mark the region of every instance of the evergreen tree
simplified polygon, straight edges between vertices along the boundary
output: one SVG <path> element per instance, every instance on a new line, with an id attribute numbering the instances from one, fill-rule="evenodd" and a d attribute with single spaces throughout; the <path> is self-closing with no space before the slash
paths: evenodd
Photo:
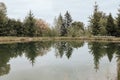
<path id="1" fill-rule="evenodd" d="M 61 26 L 60 31 L 60 36 L 66 36 L 67 34 L 67 27 L 66 29 L 64 22 Z"/>
<path id="2" fill-rule="evenodd" d="M 15 27 L 16 28 L 17 27 L 16 24 L 16 20 L 14 19 L 8 19 L 7 24 L 5 28 L 5 34 L 3 35 L 10 36 L 16 36 L 17 35 Z"/>
<path id="3" fill-rule="evenodd" d="M 30 36 L 31 37 L 35 36 L 36 27 L 35 24 L 35 19 L 31 11 L 30 11 L 27 17 L 25 18 L 24 23 L 24 28 L 25 26 L 24 32 L 26 33 L 23 33 L 27 36 Z"/>
<path id="4" fill-rule="evenodd" d="M 67 11 L 64 16 L 65 16 L 64 19 L 64 21 L 62 25 L 61 26 L 61 36 L 66 36 L 68 32 L 68 28 L 71 26 L 72 22 L 72 18 L 69 12 Z"/>
<path id="5" fill-rule="evenodd" d="M 0 36 L 6 36 L 4 35 L 5 33 L 5 28 L 7 20 L 6 13 L 7 12 L 6 7 L 4 3 L 0 2 Z"/>
<path id="6" fill-rule="evenodd" d="M 24 32 L 22 31 L 24 31 L 24 27 L 22 22 L 19 20 L 17 20 L 15 25 L 16 35 L 17 36 L 24 36 Z"/>
<path id="7" fill-rule="evenodd" d="M 110 36 L 115 36 L 116 34 L 116 30 L 113 17 L 112 17 L 111 13 L 110 13 L 107 19 L 106 29 L 107 31 L 107 35 Z"/>
<path id="8" fill-rule="evenodd" d="M 102 15 L 100 14 L 103 14 L 99 11 L 98 10 L 98 6 L 96 2 L 95 1 L 94 12 L 92 17 L 90 17 L 90 26 L 88 27 L 91 27 L 92 34 L 95 35 L 99 35 L 100 33 L 100 27 L 99 22 Z"/>
<path id="9" fill-rule="evenodd" d="M 56 20 L 55 18 L 55 27 L 56 31 L 59 36 L 66 36 L 68 32 L 68 28 L 70 27 L 72 23 L 72 19 L 71 16 L 68 11 L 67 11 L 64 16 L 65 16 L 63 20 L 63 18 L 61 14 L 59 16 Z"/>
<path id="10" fill-rule="evenodd" d="M 64 22 L 65 26 L 65 28 L 67 28 L 71 26 L 72 22 L 72 18 L 69 12 L 67 11 L 65 14 Z"/>
<path id="11" fill-rule="evenodd" d="M 63 18 L 61 14 L 60 14 L 58 18 L 56 19 L 55 20 L 55 29 L 57 33 L 58 36 L 62 35 L 61 34 L 61 27 L 62 27 L 64 23 L 63 22 Z"/>
<path id="12" fill-rule="evenodd" d="M 117 36 L 120 37 L 120 9 L 118 9 L 119 14 L 118 12 L 117 16 L 118 14 L 117 21 Z"/>

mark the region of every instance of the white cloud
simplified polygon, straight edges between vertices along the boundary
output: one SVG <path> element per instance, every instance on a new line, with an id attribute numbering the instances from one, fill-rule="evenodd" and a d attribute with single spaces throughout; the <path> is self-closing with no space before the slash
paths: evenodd
<path id="1" fill-rule="evenodd" d="M 41 18 L 42 18 L 49 22 L 50 23 L 52 23 L 55 16 L 58 16 L 60 12 L 63 14 L 64 14 L 66 10 L 70 11 L 71 14 L 74 20 L 78 20 L 83 21 L 86 25 L 88 21 L 88 17 L 92 14 L 93 10 L 93 7 L 96 0 L 11 0 L 13 1 L 9 0 L 0 0 L 0 2 L 4 2 L 6 4 L 8 12 L 8 16 L 12 18 L 17 18 L 15 19 L 19 18 L 23 19 L 27 14 L 29 10 L 32 10 L 35 16 Z M 97 0 L 97 2 L 99 6 L 100 10 L 101 10 L 106 13 L 109 14 L 110 12 L 114 15 L 112 16 L 116 16 L 118 5 L 119 7 L 120 0 Z"/>

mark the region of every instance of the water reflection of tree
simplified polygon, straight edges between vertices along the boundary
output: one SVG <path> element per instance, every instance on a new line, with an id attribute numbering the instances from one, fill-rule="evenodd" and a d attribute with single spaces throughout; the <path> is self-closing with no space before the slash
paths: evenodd
<path id="1" fill-rule="evenodd" d="M 34 64 L 35 62 L 36 57 L 38 56 L 42 56 L 46 54 L 47 54 L 47 53 L 50 49 L 50 47 L 54 44 L 55 49 L 56 51 L 56 55 L 57 57 L 61 57 L 62 58 L 64 54 L 68 59 L 71 57 L 74 47 L 75 48 L 79 48 L 83 46 L 84 44 L 84 42 L 70 41 L 64 41 L 60 42 L 34 42 L 26 43 L 10 44 L 0 44 L 0 76 L 4 75 L 9 73 L 10 69 L 10 64 L 7 63 L 11 60 L 10 59 L 14 58 L 18 56 L 22 56 L 24 54 L 31 63 Z M 106 55 L 107 56 L 108 56 L 109 61 L 111 61 L 113 57 L 114 54 L 118 55 L 117 56 L 117 60 L 118 58 L 117 63 L 118 63 L 117 65 L 118 69 L 117 70 L 118 80 L 120 80 L 120 44 L 116 43 L 107 43 L 93 42 L 89 42 L 88 44 L 90 51 L 90 53 L 93 55 L 94 59 L 94 63 L 96 71 L 98 68 L 99 70 L 99 62 L 102 57 Z"/>
<path id="2" fill-rule="evenodd" d="M 79 48 L 83 46 L 84 44 L 84 42 L 80 42 L 72 41 L 73 42 L 67 41 L 66 42 L 64 41 L 60 42 L 56 42 L 55 45 L 56 56 L 59 57 L 61 57 L 62 58 L 64 54 L 65 54 L 68 59 L 71 57 L 73 50 L 73 48 Z"/>
<path id="3" fill-rule="evenodd" d="M 108 58 L 111 63 L 114 54 L 116 54 L 117 62 L 117 79 L 115 80 L 120 80 L 120 43 L 106 43 L 94 42 L 90 42 L 89 45 L 90 53 L 93 55 L 94 59 L 95 69 L 98 69 L 99 67 L 99 61 L 103 56 L 107 55 Z"/>
<path id="4" fill-rule="evenodd" d="M 8 74 L 10 70 L 10 65 L 8 63 L 10 59 L 11 58 L 16 57 L 16 54 L 12 53 L 16 50 L 14 48 L 16 45 L 15 44 L 11 45 L 5 45 L 1 44 L 0 47 L 0 76 L 5 75 L 3 74 Z"/>
<path id="5" fill-rule="evenodd" d="M 30 43 L 25 43 L 11 44 L 0 44 L 0 76 L 4 75 L 9 73 L 10 69 L 10 64 L 7 63 L 11 60 L 10 59 L 14 58 L 18 56 L 22 56 L 24 53 L 25 55 L 32 64 L 34 64 L 35 60 L 35 59 L 37 56 L 41 56 L 45 55 L 51 46 L 53 44 L 50 42 L 32 42 Z"/>
<path id="6" fill-rule="evenodd" d="M 118 55 L 117 58 L 118 58 L 117 61 L 117 80 L 120 80 L 120 55 Z"/>
<path id="7" fill-rule="evenodd" d="M 116 53 L 117 63 L 117 80 L 120 80 L 120 44 L 115 45 L 117 46 L 117 47 L 116 51 L 117 49 Z"/>
<path id="8" fill-rule="evenodd" d="M 89 43 L 90 54 L 91 53 L 93 55 L 94 59 L 94 63 L 95 67 L 94 67 L 96 70 L 99 69 L 99 61 L 105 54 L 105 52 L 104 43 L 94 42 L 93 42 Z"/>
<path id="9" fill-rule="evenodd" d="M 35 42 L 24 45 L 26 46 L 24 52 L 27 58 L 31 61 L 32 65 L 35 63 L 35 58 L 38 56 L 42 56 L 46 54 L 47 52 L 48 51 L 49 51 L 50 46 L 51 48 L 51 42 L 40 42 L 34 43 Z"/>
<path id="10" fill-rule="evenodd" d="M 110 62 L 112 61 L 113 55 L 115 52 L 116 54 L 117 47 L 115 43 L 107 43 L 106 46 L 106 53 Z"/>

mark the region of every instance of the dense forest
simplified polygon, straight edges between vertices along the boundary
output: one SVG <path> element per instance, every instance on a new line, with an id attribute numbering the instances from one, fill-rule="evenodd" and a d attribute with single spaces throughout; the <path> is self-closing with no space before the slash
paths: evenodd
<path id="1" fill-rule="evenodd" d="M 71 15 L 69 11 L 66 11 L 64 15 L 60 14 L 59 14 L 57 18 L 56 16 L 54 20 L 54 24 L 55 25 L 51 26 L 45 21 L 41 19 L 37 18 L 35 18 L 33 13 L 31 12 L 33 11 L 29 11 L 28 15 L 27 15 L 23 21 L 9 18 L 7 15 L 7 10 L 6 5 L 2 2 L 0 2 L 0 36 L 10 36 L 27 37 L 38 37 L 36 36 L 45 37 L 57 37 L 61 36 L 72 37 L 89 36 L 114 36 L 119 37 L 120 35 L 120 9 L 118 9 L 117 17 L 115 18 L 113 18 L 111 13 L 108 14 L 110 15 L 106 15 L 103 11 L 100 11 L 98 6 L 97 3 L 95 3 L 93 13 L 89 18 L 89 24 L 85 29 L 84 23 L 80 21 L 75 21 L 73 20 Z"/>

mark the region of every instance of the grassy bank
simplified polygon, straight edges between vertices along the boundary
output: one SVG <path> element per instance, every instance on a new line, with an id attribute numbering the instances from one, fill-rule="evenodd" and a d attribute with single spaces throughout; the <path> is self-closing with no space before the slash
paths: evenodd
<path id="1" fill-rule="evenodd" d="M 10 43 L 21 42 L 25 42 L 38 41 L 64 41 L 73 40 L 77 40 L 80 41 L 78 40 L 91 41 L 95 41 L 108 42 L 120 42 L 120 38 L 112 37 L 0 37 L 0 43 Z"/>

